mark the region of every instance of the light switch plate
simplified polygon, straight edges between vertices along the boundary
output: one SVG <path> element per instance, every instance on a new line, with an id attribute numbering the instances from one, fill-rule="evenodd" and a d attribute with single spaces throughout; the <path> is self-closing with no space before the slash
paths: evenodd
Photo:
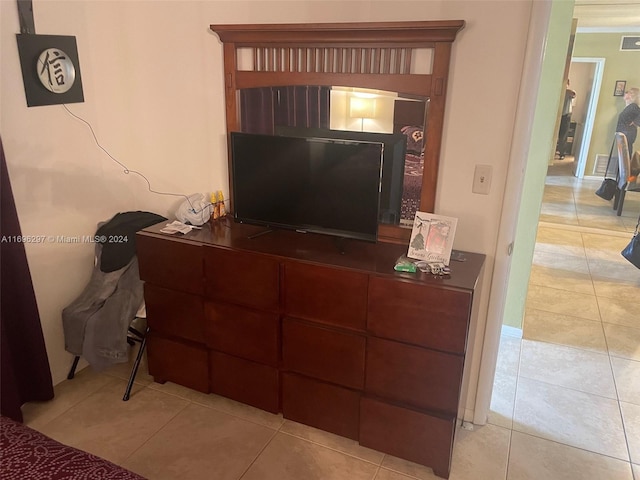
<path id="1" fill-rule="evenodd" d="M 491 185 L 492 173 L 492 166 L 488 165 L 476 165 L 475 170 L 473 182 L 472 192 L 482 194 L 489 194 Z"/>

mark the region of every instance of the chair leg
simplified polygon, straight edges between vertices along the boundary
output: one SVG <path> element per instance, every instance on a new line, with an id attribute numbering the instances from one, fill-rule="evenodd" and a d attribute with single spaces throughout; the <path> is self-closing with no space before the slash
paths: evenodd
<path id="1" fill-rule="evenodd" d="M 622 212 L 625 195 L 626 194 L 626 184 L 625 187 L 621 191 L 620 189 L 619 195 L 617 209 L 617 216 L 621 216 Z"/>
<path id="2" fill-rule="evenodd" d="M 149 331 L 149 327 L 147 327 L 144 334 L 142 335 L 142 339 L 139 351 L 136 357 L 128 383 L 126 389 L 125 393 L 123 397 L 123 401 L 129 401 L 130 395 L 137 372 L 145 350 L 146 344 L 147 335 Z"/>
<path id="3" fill-rule="evenodd" d="M 67 377 L 69 380 L 73 379 L 75 375 L 75 371 L 77 367 L 80 357 L 81 356 L 75 356 L 70 370 Z"/>

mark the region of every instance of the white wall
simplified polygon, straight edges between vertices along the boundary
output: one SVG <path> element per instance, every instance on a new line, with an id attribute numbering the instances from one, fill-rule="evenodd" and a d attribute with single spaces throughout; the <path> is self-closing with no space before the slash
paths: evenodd
<path id="1" fill-rule="evenodd" d="M 453 47 L 436 213 L 459 218 L 454 248 L 487 254 L 476 357 L 482 345 L 506 174 L 532 1 L 439 0 L 421 1 L 229 1 L 33 1 L 37 33 L 73 35 L 77 37 L 86 102 L 68 107 L 91 123 L 103 147 L 128 167 L 145 173 L 155 189 L 186 194 L 221 188 L 227 193 L 221 44 L 208 27 L 210 23 L 273 23 L 349 21 L 393 21 L 462 19 L 467 22 Z M 19 28 L 15 2 L 1 1 L 2 68 L 0 128 L 24 235 L 81 235 L 94 233 L 96 223 L 120 211 L 142 209 L 169 215 L 179 199 L 150 194 L 143 180 L 127 175 L 97 148 L 88 129 L 59 106 L 26 108 L 15 40 Z M 26 246 L 55 383 L 64 379 L 71 357 L 64 351 L 60 310 L 77 296 L 91 272 L 92 245 L 44 244 Z M 475 164 L 493 166 L 492 190 L 488 196 L 471 193 Z M 477 372 L 479 358 L 475 358 L 473 367 Z"/>

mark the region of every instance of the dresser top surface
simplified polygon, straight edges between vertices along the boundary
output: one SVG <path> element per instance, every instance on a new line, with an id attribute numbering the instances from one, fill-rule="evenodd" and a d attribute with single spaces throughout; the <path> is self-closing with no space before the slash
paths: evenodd
<path id="1" fill-rule="evenodd" d="M 396 272 L 394 266 L 398 258 L 407 253 L 407 246 L 387 243 L 374 243 L 350 239 L 340 239 L 331 236 L 311 233 L 302 233 L 288 230 L 276 229 L 267 232 L 264 227 L 236 223 L 229 217 L 207 224 L 186 234 L 165 234 L 160 231 L 167 222 L 162 222 L 141 230 L 138 235 L 169 240 L 199 246 L 215 246 L 235 251 L 239 251 L 307 262 L 320 265 L 356 270 L 368 273 L 387 276 L 412 282 L 440 285 L 452 288 L 474 289 L 483 267 L 486 255 L 470 252 L 461 252 L 465 261 L 450 261 L 451 274 L 447 276 L 440 276 L 419 272 L 414 273 Z"/>

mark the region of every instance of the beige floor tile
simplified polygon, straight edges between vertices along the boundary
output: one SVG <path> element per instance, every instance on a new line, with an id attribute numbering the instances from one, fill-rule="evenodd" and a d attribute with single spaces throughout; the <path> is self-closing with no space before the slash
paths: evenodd
<path id="1" fill-rule="evenodd" d="M 579 273 L 562 269 L 560 270 L 550 266 L 544 266 L 533 264 L 531 270 L 529 284 L 534 285 L 548 286 L 562 290 L 593 295 L 595 293 L 591 276 L 587 273 Z M 536 253 L 534 257 L 534 263 L 539 256 Z M 551 254 L 544 254 L 551 257 Z"/>
<path id="2" fill-rule="evenodd" d="M 559 230 L 564 230 L 588 234 L 603 235 L 628 239 L 628 232 L 604 229 L 595 226 L 568 225 L 564 224 L 552 223 L 543 221 L 539 221 L 538 225 L 542 227 L 547 227 Z"/>
<path id="3" fill-rule="evenodd" d="M 491 424 L 508 428 L 512 428 L 513 412 L 514 406 L 520 355 L 521 339 L 505 335 L 501 335 L 500 344 L 497 362 L 488 421 Z"/>
<path id="4" fill-rule="evenodd" d="M 558 248 L 566 248 L 566 253 L 573 255 L 580 255 L 584 256 L 584 246 L 580 232 L 566 230 L 562 230 L 555 228 L 540 226 L 537 231 L 535 249 L 537 250 L 554 251 Z"/>
<path id="5" fill-rule="evenodd" d="M 381 467 L 375 477 L 375 480 L 414 480 L 414 477 L 407 476 L 393 471 L 382 468 Z M 438 478 L 437 476 L 433 478 Z"/>
<path id="6" fill-rule="evenodd" d="M 617 401 L 591 394 L 581 392 L 522 377 L 519 377 L 514 416 L 514 430 L 601 454 L 628 461 L 627 449 Z"/>
<path id="7" fill-rule="evenodd" d="M 511 430 L 492 425 L 485 425 L 471 430 L 459 429 L 456 435 L 450 480 L 501 479 L 506 478 L 506 474 Z"/>
<path id="8" fill-rule="evenodd" d="M 214 394 L 207 394 L 190 389 L 167 381 L 165 384 L 154 383 L 148 386 L 150 388 L 165 393 L 177 396 L 191 402 L 215 409 L 228 414 L 274 429 L 280 428 L 284 421 L 282 415 L 270 413 L 260 409 Z"/>
<path id="9" fill-rule="evenodd" d="M 570 347 L 529 340 L 523 340 L 519 374 L 520 378 L 524 377 L 572 389 L 613 399 L 617 399 L 613 375 L 608 355 Z"/>
<path id="10" fill-rule="evenodd" d="M 555 249 L 555 251 L 538 251 L 534 252 L 533 261 L 533 265 L 550 268 L 556 270 L 559 278 L 549 286 L 556 286 L 556 283 L 570 279 L 574 274 L 578 280 L 588 279 L 589 269 L 586 257 L 583 255 L 570 255 L 560 249 Z"/>
<path id="11" fill-rule="evenodd" d="M 610 208 L 604 204 L 600 198 L 589 195 L 590 191 L 586 196 L 583 192 L 578 192 L 575 196 L 576 205 L 575 206 L 579 216 L 581 215 L 597 215 L 601 217 L 604 222 L 606 219 L 616 217 L 610 213 L 612 213 Z"/>
<path id="12" fill-rule="evenodd" d="M 536 285 L 530 285 L 527 296 L 526 307 L 530 308 L 588 319 L 595 320 L 600 320 L 600 316 L 595 296 L 572 292 Z"/>
<path id="13" fill-rule="evenodd" d="M 185 400 L 156 391 L 134 385 L 135 396 L 126 402 L 121 401 L 125 385 L 124 381 L 116 379 L 115 381 L 98 390 L 46 425 L 42 432 L 64 443 L 100 456 L 115 463 L 120 463 L 137 449 L 189 403 Z"/>
<path id="14" fill-rule="evenodd" d="M 617 280 L 623 282 L 632 282 L 637 281 L 639 269 L 635 268 L 632 264 L 628 262 L 620 255 L 620 260 L 596 258 L 588 258 L 589 268 L 591 273 L 600 277 L 604 277 Z"/>
<path id="15" fill-rule="evenodd" d="M 557 212 L 543 206 L 541 213 L 539 217 L 540 221 L 551 223 L 563 224 L 570 225 L 578 225 L 578 221 L 577 217 L 575 213 L 567 212 Z"/>
<path id="16" fill-rule="evenodd" d="M 566 216 L 573 215 L 573 217 L 577 219 L 576 211 L 575 206 L 567 202 L 567 200 L 565 196 L 561 194 L 550 194 L 546 196 L 546 197 L 541 209 L 542 213 L 556 214 L 560 214 Z"/>
<path id="17" fill-rule="evenodd" d="M 640 309 L 637 301 L 631 302 L 626 299 L 603 297 L 597 299 L 600 310 L 601 317 L 603 322 L 613 324 L 636 328 L 640 329 Z"/>
<path id="18" fill-rule="evenodd" d="M 604 330 L 610 356 L 625 358 L 640 361 L 640 329 L 607 323 L 603 323 Z"/>
<path id="19" fill-rule="evenodd" d="M 214 478 L 218 480 L 238 480 L 277 432 L 276 431 L 200 405 L 190 404 L 167 423 L 139 449 L 124 462 L 125 467 L 151 480 L 173 480 L 177 479 L 202 480 Z"/>
<path id="20" fill-rule="evenodd" d="M 562 176 L 549 176 L 546 180 L 546 185 L 544 191 L 544 202 L 555 200 L 555 201 L 559 200 L 569 202 L 573 202 L 574 192 L 573 184 L 567 182 L 567 178 Z"/>
<path id="21" fill-rule="evenodd" d="M 525 316 L 523 324 L 523 339 L 540 341 L 590 350 L 606 354 L 607 348 L 602 323 L 598 321 L 585 319 L 577 317 L 538 310 L 529 308 L 525 312 Z"/>
<path id="22" fill-rule="evenodd" d="M 572 194 L 569 189 L 555 189 L 551 186 L 549 189 L 545 188 L 544 199 L 541 207 L 540 220 L 558 224 L 574 225 L 578 225 L 578 220 L 576 210 L 571 200 Z"/>
<path id="23" fill-rule="evenodd" d="M 635 302 L 640 294 L 640 276 L 634 282 L 632 278 L 628 281 L 622 281 L 618 279 L 613 279 L 604 277 L 592 276 L 595 291 L 597 297 L 605 297 L 621 299 L 630 302 Z"/>
<path id="24" fill-rule="evenodd" d="M 582 213 L 579 210 L 578 215 L 578 221 L 581 226 L 594 227 L 609 230 L 624 232 L 626 229 L 624 222 L 620 217 L 616 217 L 612 211 L 611 216 L 607 217 L 600 214 L 592 213 L 594 214 Z"/>
<path id="25" fill-rule="evenodd" d="M 54 398 L 46 402 L 31 402 L 23 405 L 22 410 L 25 424 L 35 429 L 40 430 L 48 423 L 96 391 L 110 383 L 118 383 L 115 379 L 94 371 L 88 367 L 77 373 L 72 380 L 65 380 L 54 387 Z"/>
<path id="26" fill-rule="evenodd" d="M 528 435 L 513 431 L 511 442 L 507 480 L 605 480 L 632 480 L 630 464 L 624 461 Z"/>
<path id="27" fill-rule="evenodd" d="M 304 439 L 361 459 L 380 466 L 384 456 L 383 453 L 361 446 L 356 441 L 327 432 L 289 420 L 286 420 L 280 429 L 281 432 Z"/>
<path id="28" fill-rule="evenodd" d="M 640 405 L 633 404 L 624 402 L 620 402 L 620 408 L 622 412 L 624 426 L 628 444 L 630 458 L 632 463 L 640 464 Z"/>
<path id="29" fill-rule="evenodd" d="M 632 468 L 634 475 L 634 479 L 636 480 L 640 480 L 640 464 L 632 464 Z"/>
<path id="30" fill-rule="evenodd" d="M 512 428 L 513 422 L 513 415 L 515 403 L 515 397 L 517 381 L 517 377 L 506 375 L 496 371 L 495 375 L 490 406 L 487 422 L 493 425 L 500 426 L 506 428 Z"/>
<path id="31" fill-rule="evenodd" d="M 431 468 L 421 465 L 396 457 L 389 455 L 385 455 L 382 464 L 382 468 L 414 478 L 421 480 L 441 480 L 441 477 L 436 476 L 433 472 Z"/>
<path id="32" fill-rule="evenodd" d="M 243 476 L 241 480 L 341 480 L 345 479 L 356 480 L 372 480 L 378 470 L 378 466 L 308 441 L 283 433 L 277 433 L 271 441 Z"/>
<path id="33" fill-rule="evenodd" d="M 608 259 L 616 261 L 625 261 L 620 255 L 620 252 L 628 242 L 628 239 L 623 235 L 611 236 L 613 235 L 584 233 L 582 234 L 587 258 L 599 258 Z"/>
<path id="34" fill-rule="evenodd" d="M 623 215 L 622 220 L 625 226 L 626 230 L 627 233 L 631 233 L 632 235 L 635 230 L 637 223 L 637 217 L 633 216 L 634 217 L 630 217 Z M 635 210 L 636 211 L 640 211 L 640 201 L 638 205 Z M 629 240 L 632 239 L 630 235 Z"/>
<path id="35" fill-rule="evenodd" d="M 637 361 L 614 357 L 610 357 L 613 369 L 619 400 L 625 402 L 640 405 L 640 361 Z"/>
<path id="36" fill-rule="evenodd" d="M 130 378 L 132 370 L 138 351 L 140 345 L 138 343 L 129 350 L 129 362 L 117 364 L 104 371 L 105 374 L 113 376 L 128 381 Z M 134 380 L 136 384 L 145 385 L 149 385 L 154 381 L 152 376 L 148 374 L 148 370 L 146 358 L 146 354 L 144 354 Z"/>

